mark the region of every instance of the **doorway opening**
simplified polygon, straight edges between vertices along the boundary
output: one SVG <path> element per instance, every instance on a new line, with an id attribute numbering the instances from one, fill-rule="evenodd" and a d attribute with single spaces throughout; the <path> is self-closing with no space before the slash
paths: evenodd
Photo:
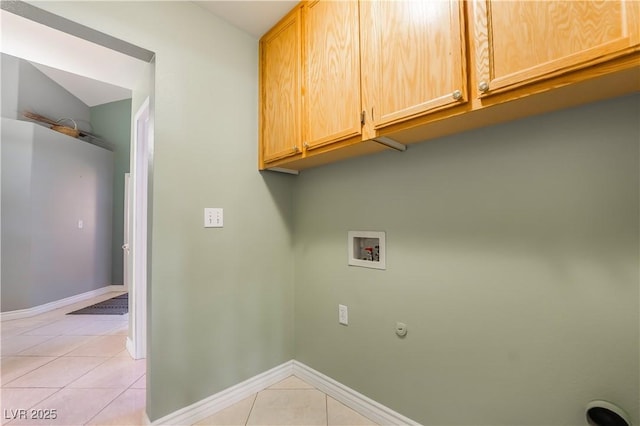
<path id="1" fill-rule="evenodd" d="M 130 200 L 129 232 L 125 242 L 125 254 L 129 262 L 128 282 L 131 293 L 129 309 L 130 321 L 127 348 L 131 339 L 130 353 L 135 358 L 146 358 L 146 339 L 147 285 L 149 280 L 151 252 L 146 248 L 150 237 L 152 194 L 148 188 L 152 179 L 154 77 L 155 57 L 154 53 L 26 3 L 16 2 L 1 2 L 3 33 L 3 52 L 50 67 L 131 90 L 133 94 L 132 111 L 139 111 L 132 118 Z M 42 40 L 56 40 L 56 44 L 68 46 L 51 56 Z"/>

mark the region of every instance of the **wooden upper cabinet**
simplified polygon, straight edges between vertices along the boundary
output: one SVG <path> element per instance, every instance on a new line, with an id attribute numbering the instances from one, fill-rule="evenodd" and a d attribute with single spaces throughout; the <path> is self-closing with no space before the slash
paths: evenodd
<path id="1" fill-rule="evenodd" d="M 307 1 L 303 9 L 305 26 L 305 96 L 305 148 L 309 150 L 360 135 L 362 131 L 360 118 L 361 108 L 359 29 L 358 1 L 324 1 Z"/>
<path id="2" fill-rule="evenodd" d="M 395 141 L 402 144 L 417 142 L 487 125 L 634 92 L 640 87 L 640 1 L 636 0 L 316 0 L 303 0 L 260 40 L 259 168 L 300 170 L 351 157 L 380 151 Z"/>
<path id="3" fill-rule="evenodd" d="M 640 14 L 640 3 L 636 1 L 614 0 L 586 1 L 507 1 L 475 0 L 473 8 L 474 33 L 477 89 L 480 94 L 489 94 L 506 90 L 600 63 L 636 50 L 639 44 L 638 22 Z"/>
<path id="4" fill-rule="evenodd" d="M 302 67 L 301 16 L 300 7 L 296 8 L 262 38 L 260 44 L 260 108 L 260 132 L 261 162 L 260 167 L 264 168 L 264 163 L 296 155 L 301 152 L 302 144 L 301 107 Z"/>
<path id="5" fill-rule="evenodd" d="M 458 105 L 467 99 L 464 11 L 464 6 L 461 1 L 398 1 L 374 0 L 361 2 L 363 49 L 368 51 L 363 57 L 363 80 L 366 85 L 365 106 L 367 118 L 372 117 L 375 129 L 444 108 Z"/>

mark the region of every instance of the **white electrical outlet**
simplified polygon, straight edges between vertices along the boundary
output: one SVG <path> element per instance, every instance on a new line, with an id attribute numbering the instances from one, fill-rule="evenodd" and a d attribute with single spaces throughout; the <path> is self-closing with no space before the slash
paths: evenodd
<path id="1" fill-rule="evenodd" d="M 84 225 L 83 220 L 79 219 L 81 220 L 78 220 L 77 227 L 78 225 L 78 229 L 83 229 Z"/>
<path id="2" fill-rule="evenodd" d="M 344 325 L 348 325 L 348 307 L 344 305 L 339 304 L 339 323 Z"/>
<path id="3" fill-rule="evenodd" d="M 223 208 L 204 208 L 204 228 L 215 227 L 223 227 Z"/>

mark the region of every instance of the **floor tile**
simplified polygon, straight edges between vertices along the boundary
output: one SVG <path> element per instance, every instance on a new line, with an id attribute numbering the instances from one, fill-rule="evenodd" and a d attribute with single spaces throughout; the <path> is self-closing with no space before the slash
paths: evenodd
<path id="1" fill-rule="evenodd" d="M 98 337 L 75 349 L 66 355 L 69 356 L 98 356 L 111 357 L 116 355 L 125 349 L 126 337 L 117 335 L 107 335 Z"/>
<path id="2" fill-rule="evenodd" d="M 91 316 L 93 320 L 100 321 L 121 321 L 128 322 L 129 318 L 129 313 L 124 313 L 126 314 L 116 315 L 100 315 L 92 314 Z M 83 317 L 87 317 L 87 315 L 75 315 L 73 316 Z"/>
<path id="3" fill-rule="evenodd" d="M 93 320 L 100 321 L 121 321 L 128 322 L 129 320 L 129 315 L 127 312 L 126 314 L 118 315 L 100 315 L 92 314 L 91 316 Z M 87 315 L 76 315 L 74 316 L 83 317 L 87 317 Z"/>
<path id="4" fill-rule="evenodd" d="M 1 369 L 1 381 L 3 387 L 12 381 L 56 359 L 55 357 L 24 357 L 12 356 L 10 357 L 3 357 L 0 361 Z"/>
<path id="5" fill-rule="evenodd" d="M 21 410 L 27 410 L 53 394 L 59 390 L 58 388 L 2 388 L 0 392 L 0 411 L 2 414 L 2 424 L 5 424 L 11 420 L 13 416 Z"/>
<path id="6" fill-rule="evenodd" d="M 301 379 L 295 376 L 291 376 L 269 387 L 269 389 L 316 389 L 312 386 Z"/>
<path id="7" fill-rule="evenodd" d="M 145 374 L 132 385 L 131 386 L 132 389 L 146 389 L 146 374 Z"/>
<path id="8" fill-rule="evenodd" d="M 6 321 L 2 321 L 0 326 L 1 334 L 4 338 L 5 337 L 13 335 L 21 334 L 30 330 L 41 327 L 49 323 L 48 321 L 40 319 L 28 318 L 14 320 Z"/>
<path id="9" fill-rule="evenodd" d="M 116 354 L 115 357 L 124 357 L 131 358 L 131 356 L 128 350 L 127 349 L 123 349 L 123 350 Z"/>
<path id="10" fill-rule="evenodd" d="M 120 395 L 92 419 L 86 424 L 94 426 L 100 425 L 129 426 L 137 426 L 144 425 L 146 417 L 145 410 L 145 406 L 146 391 L 139 389 L 129 389 Z"/>
<path id="11" fill-rule="evenodd" d="M 56 336 L 24 335 L 20 335 L 2 337 L 2 344 L 1 353 L 3 357 L 8 356 L 15 355 L 29 348 L 51 339 Z"/>
<path id="12" fill-rule="evenodd" d="M 45 342 L 31 347 L 19 353 L 20 356 L 61 356 L 66 354 L 78 347 L 89 342 L 90 340 L 96 338 L 93 336 L 56 336 L 56 337 Z"/>
<path id="13" fill-rule="evenodd" d="M 31 418 L 14 420 L 10 424 L 11 426 L 16 425 L 60 425 L 69 426 L 84 425 L 92 418 L 116 398 L 123 391 L 116 389 L 62 389 L 48 398 L 35 405 L 34 410 L 55 410 L 55 419 L 44 420 Z"/>
<path id="14" fill-rule="evenodd" d="M 128 322 L 124 321 L 126 322 L 119 322 L 117 326 L 112 330 L 105 334 L 114 335 L 122 335 L 127 336 L 129 332 L 129 329 Z"/>
<path id="15" fill-rule="evenodd" d="M 130 358 L 120 357 L 116 357 L 108 360 L 89 372 L 68 385 L 71 388 L 114 388 L 125 389 L 129 387 L 133 384 L 145 374 L 146 364 L 146 360 L 134 360 Z"/>
<path id="16" fill-rule="evenodd" d="M 60 357 L 10 382 L 5 386 L 14 387 L 63 387 L 82 376 L 107 360 L 109 358 L 95 357 Z"/>
<path id="17" fill-rule="evenodd" d="M 209 417 L 195 424 L 194 426 L 213 425 L 224 425 L 228 426 L 243 425 L 247 424 L 247 421 L 257 395 L 255 394 L 225 409 L 224 409 Z"/>
<path id="18" fill-rule="evenodd" d="M 101 320 L 97 319 L 91 319 L 84 324 L 80 327 L 69 330 L 61 334 L 72 335 L 90 335 L 92 336 L 103 335 L 111 332 L 118 328 L 121 324 L 121 322 Z"/>
<path id="19" fill-rule="evenodd" d="M 55 336 L 60 335 L 78 328 L 84 325 L 83 323 L 74 319 L 63 319 L 65 318 L 48 323 L 48 324 L 34 329 L 24 333 L 24 335 L 44 335 Z"/>
<path id="20" fill-rule="evenodd" d="M 378 424 L 365 417 L 331 397 L 327 396 L 327 403 L 328 425 L 331 426 L 344 426 L 367 425 L 376 425 Z"/>
<path id="21" fill-rule="evenodd" d="M 247 423 L 249 425 L 327 425 L 326 406 L 326 397 L 324 393 L 316 390 L 274 390 L 268 389 L 258 393 L 257 397 Z"/>

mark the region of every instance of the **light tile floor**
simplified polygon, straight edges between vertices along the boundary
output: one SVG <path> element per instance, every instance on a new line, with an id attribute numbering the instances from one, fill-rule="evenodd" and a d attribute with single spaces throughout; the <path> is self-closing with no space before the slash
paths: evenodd
<path id="1" fill-rule="evenodd" d="M 0 409 L 3 425 L 120 425 L 144 425 L 146 360 L 132 360 L 125 348 L 126 338 L 128 331 L 128 315 L 65 315 L 72 311 L 118 295 L 123 292 L 113 292 L 32 317 L 2 322 L 0 373 L 1 388 Z"/>
<path id="2" fill-rule="evenodd" d="M 69 312 L 123 293 L 109 293 L 92 299 L 29 318 L 1 322 L 1 386 L 0 411 L 3 425 L 93 425 L 135 426 L 145 424 L 146 360 L 133 360 L 124 347 L 128 330 L 128 315 L 65 315 Z M 231 406 L 197 423 L 203 425 L 373 425 L 376 424 L 296 377 L 292 376 Z M 31 415 L 52 416 L 55 409 L 55 419 L 37 419 Z"/>
<path id="3" fill-rule="evenodd" d="M 197 423 L 196 426 L 213 425 L 327 425 L 331 426 L 376 425 L 375 423 L 327 395 L 295 376 L 290 377 L 219 412 Z"/>

